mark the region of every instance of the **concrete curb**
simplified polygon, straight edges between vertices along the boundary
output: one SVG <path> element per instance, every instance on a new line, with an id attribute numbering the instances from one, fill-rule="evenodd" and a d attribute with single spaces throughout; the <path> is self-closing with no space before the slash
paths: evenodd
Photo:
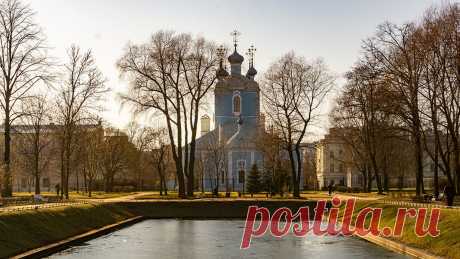
<path id="1" fill-rule="evenodd" d="M 50 255 L 59 251 L 61 251 L 71 246 L 94 238 L 111 232 L 120 228 L 139 222 L 145 218 L 142 216 L 137 216 L 120 222 L 105 226 L 101 228 L 89 231 L 85 233 L 65 239 L 55 243 L 37 248 L 17 255 L 12 257 L 12 258 L 16 259 L 21 258 L 39 258 Z"/>
<path id="2" fill-rule="evenodd" d="M 374 236 L 370 234 L 369 234 L 365 236 L 360 236 L 354 235 L 374 244 L 378 245 L 387 249 L 390 250 L 397 252 L 404 255 L 408 255 L 416 258 L 431 259 L 439 259 L 444 257 L 437 256 L 429 253 L 421 249 L 411 247 L 399 242 L 395 241 L 382 237 L 378 236 Z"/>

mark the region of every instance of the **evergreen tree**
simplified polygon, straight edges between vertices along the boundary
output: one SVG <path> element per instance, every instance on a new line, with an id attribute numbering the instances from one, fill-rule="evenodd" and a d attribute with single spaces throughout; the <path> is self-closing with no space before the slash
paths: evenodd
<path id="1" fill-rule="evenodd" d="M 271 170 L 267 169 L 262 171 L 261 183 L 262 187 L 261 190 L 266 192 L 267 194 L 267 199 L 273 192 L 273 173 Z"/>
<path id="2" fill-rule="evenodd" d="M 254 193 L 258 193 L 260 190 L 261 184 L 260 173 L 258 169 L 256 164 L 253 164 L 253 165 L 250 172 L 248 176 L 247 185 L 247 190 L 251 195 L 252 198 Z"/>

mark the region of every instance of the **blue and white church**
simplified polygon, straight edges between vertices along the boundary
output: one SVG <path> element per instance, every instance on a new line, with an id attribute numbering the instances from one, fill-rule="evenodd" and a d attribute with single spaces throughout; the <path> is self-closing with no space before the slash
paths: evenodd
<path id="1" fill-rule="evenodd" d="M 196 176 L 199 188 L 208 191 L 214 190 L 218 184 L 219 191 L 237 191 L 244 192 L 247 178 L 253 164 L 257 164 L 259 170 L 263 170 L 263 155 L 257 148 L 257 137 L 264 133 L 264 119 L 260 112 L 260 89 L 258 83 L 254 80 L 257 73 L 253 61 L 255 49 L 251 47 L 248 52 L 249 60 L 249 68 L 245 74 L 242 73 L 242 65 L 244 61 L 244 57 L 238 53 L 236 39 L 233 52 L 227 59 L 230 66 L 230 72 L 223 64 L 223 54 L 221 59 L 220 66 L 216 72 L 217 80 L 214 91 L 214 130 L 210 129 L 210 118 L 205 114 L 201 119 L 201 136 L 197 140 L 197 160 L 201 161 L 202 169 L 201 180 L 198 171 Z"/>

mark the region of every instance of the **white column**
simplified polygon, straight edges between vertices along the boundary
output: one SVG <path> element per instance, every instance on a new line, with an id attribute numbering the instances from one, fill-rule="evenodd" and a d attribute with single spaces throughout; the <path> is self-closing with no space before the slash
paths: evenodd
<path id="1" fill-rule="evenodd" d="M 347 187 L 351 188 L 352 186 L 352 178 L 351 167 L 347 167 Z"/>

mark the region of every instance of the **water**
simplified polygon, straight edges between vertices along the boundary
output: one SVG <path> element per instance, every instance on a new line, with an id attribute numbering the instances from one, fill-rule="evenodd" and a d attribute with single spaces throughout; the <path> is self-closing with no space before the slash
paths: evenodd
<path id="1" fill-rule="evenodd" d="M 161 220 L 147 220 L 104 236 L 94 239 L 79 246 L 73 247 L 49 257 L 52 258 L 159 258 L 163 259 L 176 258 L 190 259 L 195 258 L 287 258 L 298 258 L 407 258 L 396 253 L 389 251 L 357 238 L 345 237 L 335 237 L 329 236 L 317 237 L 310 234 L 302 238 L 298 238 L 290 234 L 280 239 L 271 237 L 268 233 L 262 237 L 253 239 L 250 248 L 246 250 L 239 250 L 244 225 L 244 221 L 238 220 L 191 220 L 163 219 Z"/>

